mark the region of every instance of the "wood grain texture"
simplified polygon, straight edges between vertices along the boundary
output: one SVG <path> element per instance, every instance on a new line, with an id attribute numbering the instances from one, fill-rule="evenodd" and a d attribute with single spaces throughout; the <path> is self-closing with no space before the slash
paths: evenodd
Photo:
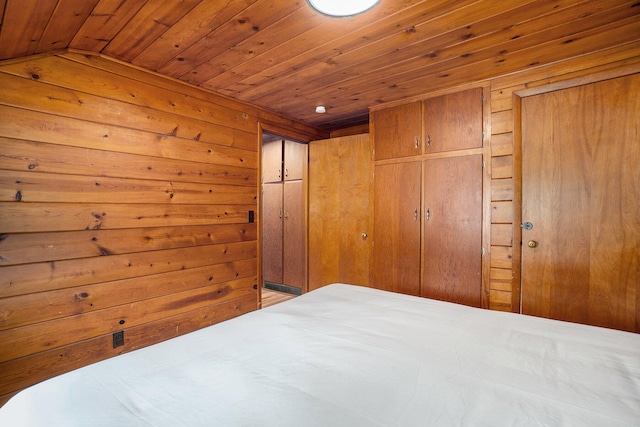
<path id="1" fill-rule="evenodd" d="M 340 244 L 341 222 L 343 218 L 340 213 L 342 206 L 347 202 L 341 197 L 340 160 L 340 140 L 329 139 L 309 141 L 309 271 L 308 278 L 310 291 L 328 284 L 340 282 L 340 271 L 341 249 Z"/>
<path id="2" fill-rule="evenodd" d="M 304 203 L 305 182 L 301 180 L 285 181 L 283 184 L 284 190 L 283 205 L 284 218 L 283 225 L 283 283 L 289 286 L 293 286 L 302 289 L 306 289 L 307 275 L 307 268 L 306 263 L 307 259 L 305 215 L 306 207 Z"/>
<path id="3" fill-rule="evenodd" d="M 537 248 L 523 248 L 522 292 L 523 313 L 552 318 L 640 332 L 636 297 L 640 280 L 638 273 L 639 230 L 637 220 L 639 193 L 637 182 L 640 175 L 640 159 L 637 147 L 640 104 L 634 95 L 640 89 L 640 78 L 637 74 L 630 76 L 524 98 L 522 107 L 523 127 L 523 219 L 534 223 L 534 229 L 523 231 L 523 241 L 537 241 Z M 554 259 L 551 265 L 546 259 Z"/>
<path id="4" fill-rule="evenodd" d="M 257 308 L 258 248 L 257 224 L 262 221 L 258 208 L 258 109 L 115 61 L 67 52 L 61 55 L 41 56 L 0 64 L 0 81 L 5 89 L 0 96 L 0 230 L 0 339 L 4 344 L 0 350 L 0 399 L 11 395 L 21 388 L 79 366 L 185 333 Z M 259 113 L 270 121 L 312 134 L 316 130 L 270 113 Z M 111 349 L 111 332 L 125 330 L 125 348 Z M 248 223 L 248 211 L 254 211 L 256 223 Z M 59 3 L 72 6 L 72 0 Z"/>
<path id="5" fill-rule="evenodd" d="M 420 293 L 421 221 L 421 161 L 409 162 L 375 166 L 374 189 L 374 233 L 372 274 L 371 279 L 372 286 L 381 289 L 416 295 Z"/>
<path id="6" fill-rule="evenodd" d="M 422 107 L 420 102 L 416 102 L 387 109 L 372 112 L 373 134 L 375 149 L 375 159 L 379 160 L 410 156 L 414 156 L 422 153 Z"/>
<path id="7" fill-rule="evenodd" d="M 433 153 L 482 147 L 483 135 L 482 108 L 483 110 L 482 88 L 476 88 L 428 99 L 423 102 L 423 111 L 424 117 L 423 122 L 424 132 L 426 136 L 425 147 L 425 153 Z"/>
<path id="8" fill-rule="evenodd" d="M 477 307 L 481 307 L 482 257 L 482 155 L 471 155 L 429 160 L 424 161 L 424 180 L 423 195 L 425 212 L 423 225 L 424 243 L 422 256 L 424 269 L 420 291 L 421 296 L 465 304 Z"/>
<path id="9" fill-rule="evenodd" d="M 611 49 L 631 49 L 639 40 L 637 4 L 635 0 L 513 0 L 466 0 L 453 2 L 445 0 L 381 2 L 366 13 L 340 20 L 332 19 L 317 12 L 306 3 L 294 0 L 235 0 L 220 2 L 205 0 L 61 0 L 57 2 L 38 0 L 2 0 L 0 42 L 0 60 L 65 49 L 80 49 L 104 55 L 193 84 L 330 131 L 368 123 L 368 108 L 382 104 L 394 103 L 470 83 L 511 75 L 568 59 L 578 59 L 590 53 Z M 495 97 L 494 111 L 510 111 L 508 97 Z M 317 115 L 312 108 L 319 103 L 326 105 L 330 114 Z"/>
<path id="10" fill-rule="evenodd" d="M 264 219 L 263 223 L 262 248 L 262 276 L 264 281 L 279 283 L 283 283 L 283 239 L 284 227 L 283 188 L 282 183 L 268 183 L 262 185 L 262 214 Z"/>
<path id="11" fill-rule="evenodd" d="M 369 134 L 361 134 L 309 142 L 309 210 L 311 219 L 309 225 L 309 288 L 313 289 L 333 283 L 338 282 L 369 286 L 372 228 L 371 213 L 373 174 Z"/>

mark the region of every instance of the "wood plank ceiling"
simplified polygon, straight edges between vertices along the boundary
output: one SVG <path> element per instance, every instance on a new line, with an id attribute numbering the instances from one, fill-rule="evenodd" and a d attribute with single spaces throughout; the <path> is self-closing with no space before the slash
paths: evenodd
<path id="1" fill-rule="evenodd" d="M 367 13 L 352 18 L 330 18 L 313 11 L 305 0 L 0 0 L 0 60 L 69 48 L 101 53 L 135 65 L 194 84 L 328 130 L 337 129 L 366 122 L 369 107 L 427 93 L 434 90 L 497 76 L 616 46 L 638 42 L 640 38 L 640 2 L 636 0 L 383 0 Z M 327 114 L 315 114 L 317 104 L 326 105 Z"/>

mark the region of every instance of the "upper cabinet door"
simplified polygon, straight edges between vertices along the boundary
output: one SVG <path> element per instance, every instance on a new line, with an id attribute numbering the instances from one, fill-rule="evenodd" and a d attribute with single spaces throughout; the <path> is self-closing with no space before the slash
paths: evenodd
<path id="1" fill-rule="evenodd" d="M 483 138 L 482 119 L 483 104 L 482 97 L 482 88 L 476 88 L 424 100 L 425 154 L 482 147 Z"/>
<path id="2" fill-rule="evenodd" d="M 284 140 L 284 181 L 301 180 L 303 179 L 304 167 L 308 163 L 307 144 L 299 143 L 287 140 Z"/>
<path id="3" fill-rule="evenodd" d="M 394 158 L 413 156 L 422 154 L 421 141 L 422 126 L 421 123 L 421 102 L 415 102 L 407 104 L 372 112 L 372 122 L 373 136 L 375 143 L 375 160 L 380 160 Z"/>
<path id="4" fill-rule="evenodd" d="M 282 175 L 282 169 L 283 163 L 282 159 L 283 155 L 283 140 L 274 140 L 272 141 L 263 141 L 262 168 L 262 183 L 268 183 L 279 182 L 283 180 Z"/>

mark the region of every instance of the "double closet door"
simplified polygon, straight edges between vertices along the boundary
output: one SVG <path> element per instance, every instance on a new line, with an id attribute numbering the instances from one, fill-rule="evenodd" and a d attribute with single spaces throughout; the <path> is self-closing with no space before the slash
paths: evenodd
<path id="1" fill-rule="evenodd" d="M 481 307 L 482 273 L 482 205 L 483 157 L 482 116 L 483 107 L 482 88 L 466 91 L 379 111 L 373 112 L 373 123 L 375 150 L 374 187 L 374 237 L 371 279 L 374 287 L 387 290 Z"/>
<path id="2" fill-rule="evenodd" d="M 305 172 L 307 161 L 307 145 L 287 140 L 277 139 L 263 141 L 262 182 L 263 229 L 262 238 L 262 264 L 263 282 L 267 285 L 284 285 L 288 287 L 287 291 L 294 293 L 302 292 L 305 288 L 306 280 L 305 200 Z"/>

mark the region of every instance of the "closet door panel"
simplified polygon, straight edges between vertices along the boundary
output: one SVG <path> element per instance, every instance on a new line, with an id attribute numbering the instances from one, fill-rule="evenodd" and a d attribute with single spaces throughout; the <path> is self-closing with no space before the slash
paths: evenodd
<path id="1" fill-rule="evenodd" d="M 370 237 L 372 224 L 371 219 L 372 175 L 373 169 L 369 134 L 365 134 L 339 138 L 339 173 L 338 177 L 340 184 L 340 241 L 339 282 L 369 286 L 369 268 L 371 253 Z"/>
<path id="2" fill-rule="evenodd" d="M 369 134 L 362 134 L 309 142 L 309 290 L 315 289 L 332 283 L 339 282 L 369 286 L 369 267 L 371 252 L 371 236 L 372 166 Z"/>
<path id="3" fill-rule="evenodd" d="M 263 215 L 262 262 L 263 280 L 275 283 L 282 283 L 283 277 L 283 211 L 282 207 L 283 193 L 283 187 L 282 183 L 273 183 L 271 184 L 263 184 Z"/>
<path id="4" fill-rule="evenodd" d="M 424 106 L 425 154 L 482 147 L 482 111 L 483 107 L 482 96 L 482 88 L 475 88 L 464 91 L 428 99 L 424 101 Z"/>
<path id="5" fill-rule="evenodd" d="M 374 233 L 372 273 L 372 285 L 376 288 L 414 295 L 419 295 L 420 271 L 420 204 L 421 162 L 406 162 L 394 164 L 379 165 L 375 167 L 374 188 Z"/>
<path id="6" fill-rule="evenodd" d="M 299 143 L 287 140 L 284 140 L 284 179 L 288 181 L 295 180 L 303 180 L 304 166 L 308 163 L 307 148 L 307 144 Z"/>
<path id="7" fill-rule="evenodd" d="M 313 141 L 309 142 L 309 270 L 309 290 L 313 290 L 331 283 L 339 282 L 340 242 L 340 208 L 342 201 L 340 195 L 339 153 L 336 147 L 339 143 L 334 139 Z"/>
<path id="8" fill-rule="evenodd" d="M 423 262 L 424 267 L 421 296 L 479 307 L 481 303 L 482 191 L 482 155 L 474 155 L 425 160 L 424 165 L 424 243 Z"/>
<path id="9" fill-rule="evenodd" d="M 283 279 L 284 284 L 304 289 L 306 274 L 306 261 L 305 238 L 304 216 L 303 201 L 303 181 L 286 181 L 284 184 L 284 252 Z"/>
<path id="10" fill-rule="evenodd" d="M 282 181 L 282 156 L 283 144 L 282 140 L 276 140 L 272 141 L 263 141 L 262 166 L 262 182 L 267 183 L 278 182 Z"/>
<path id="11" fill-rule="evenodd" d="M 421 102 L 414 102 L 407 104 L 372 112 L 372 126 L 374 134 L 375 146 L 375 159 L 378 160 L 413 156 L 421 154 L 421 143 L 420 145 L 422 125 Z"/>

